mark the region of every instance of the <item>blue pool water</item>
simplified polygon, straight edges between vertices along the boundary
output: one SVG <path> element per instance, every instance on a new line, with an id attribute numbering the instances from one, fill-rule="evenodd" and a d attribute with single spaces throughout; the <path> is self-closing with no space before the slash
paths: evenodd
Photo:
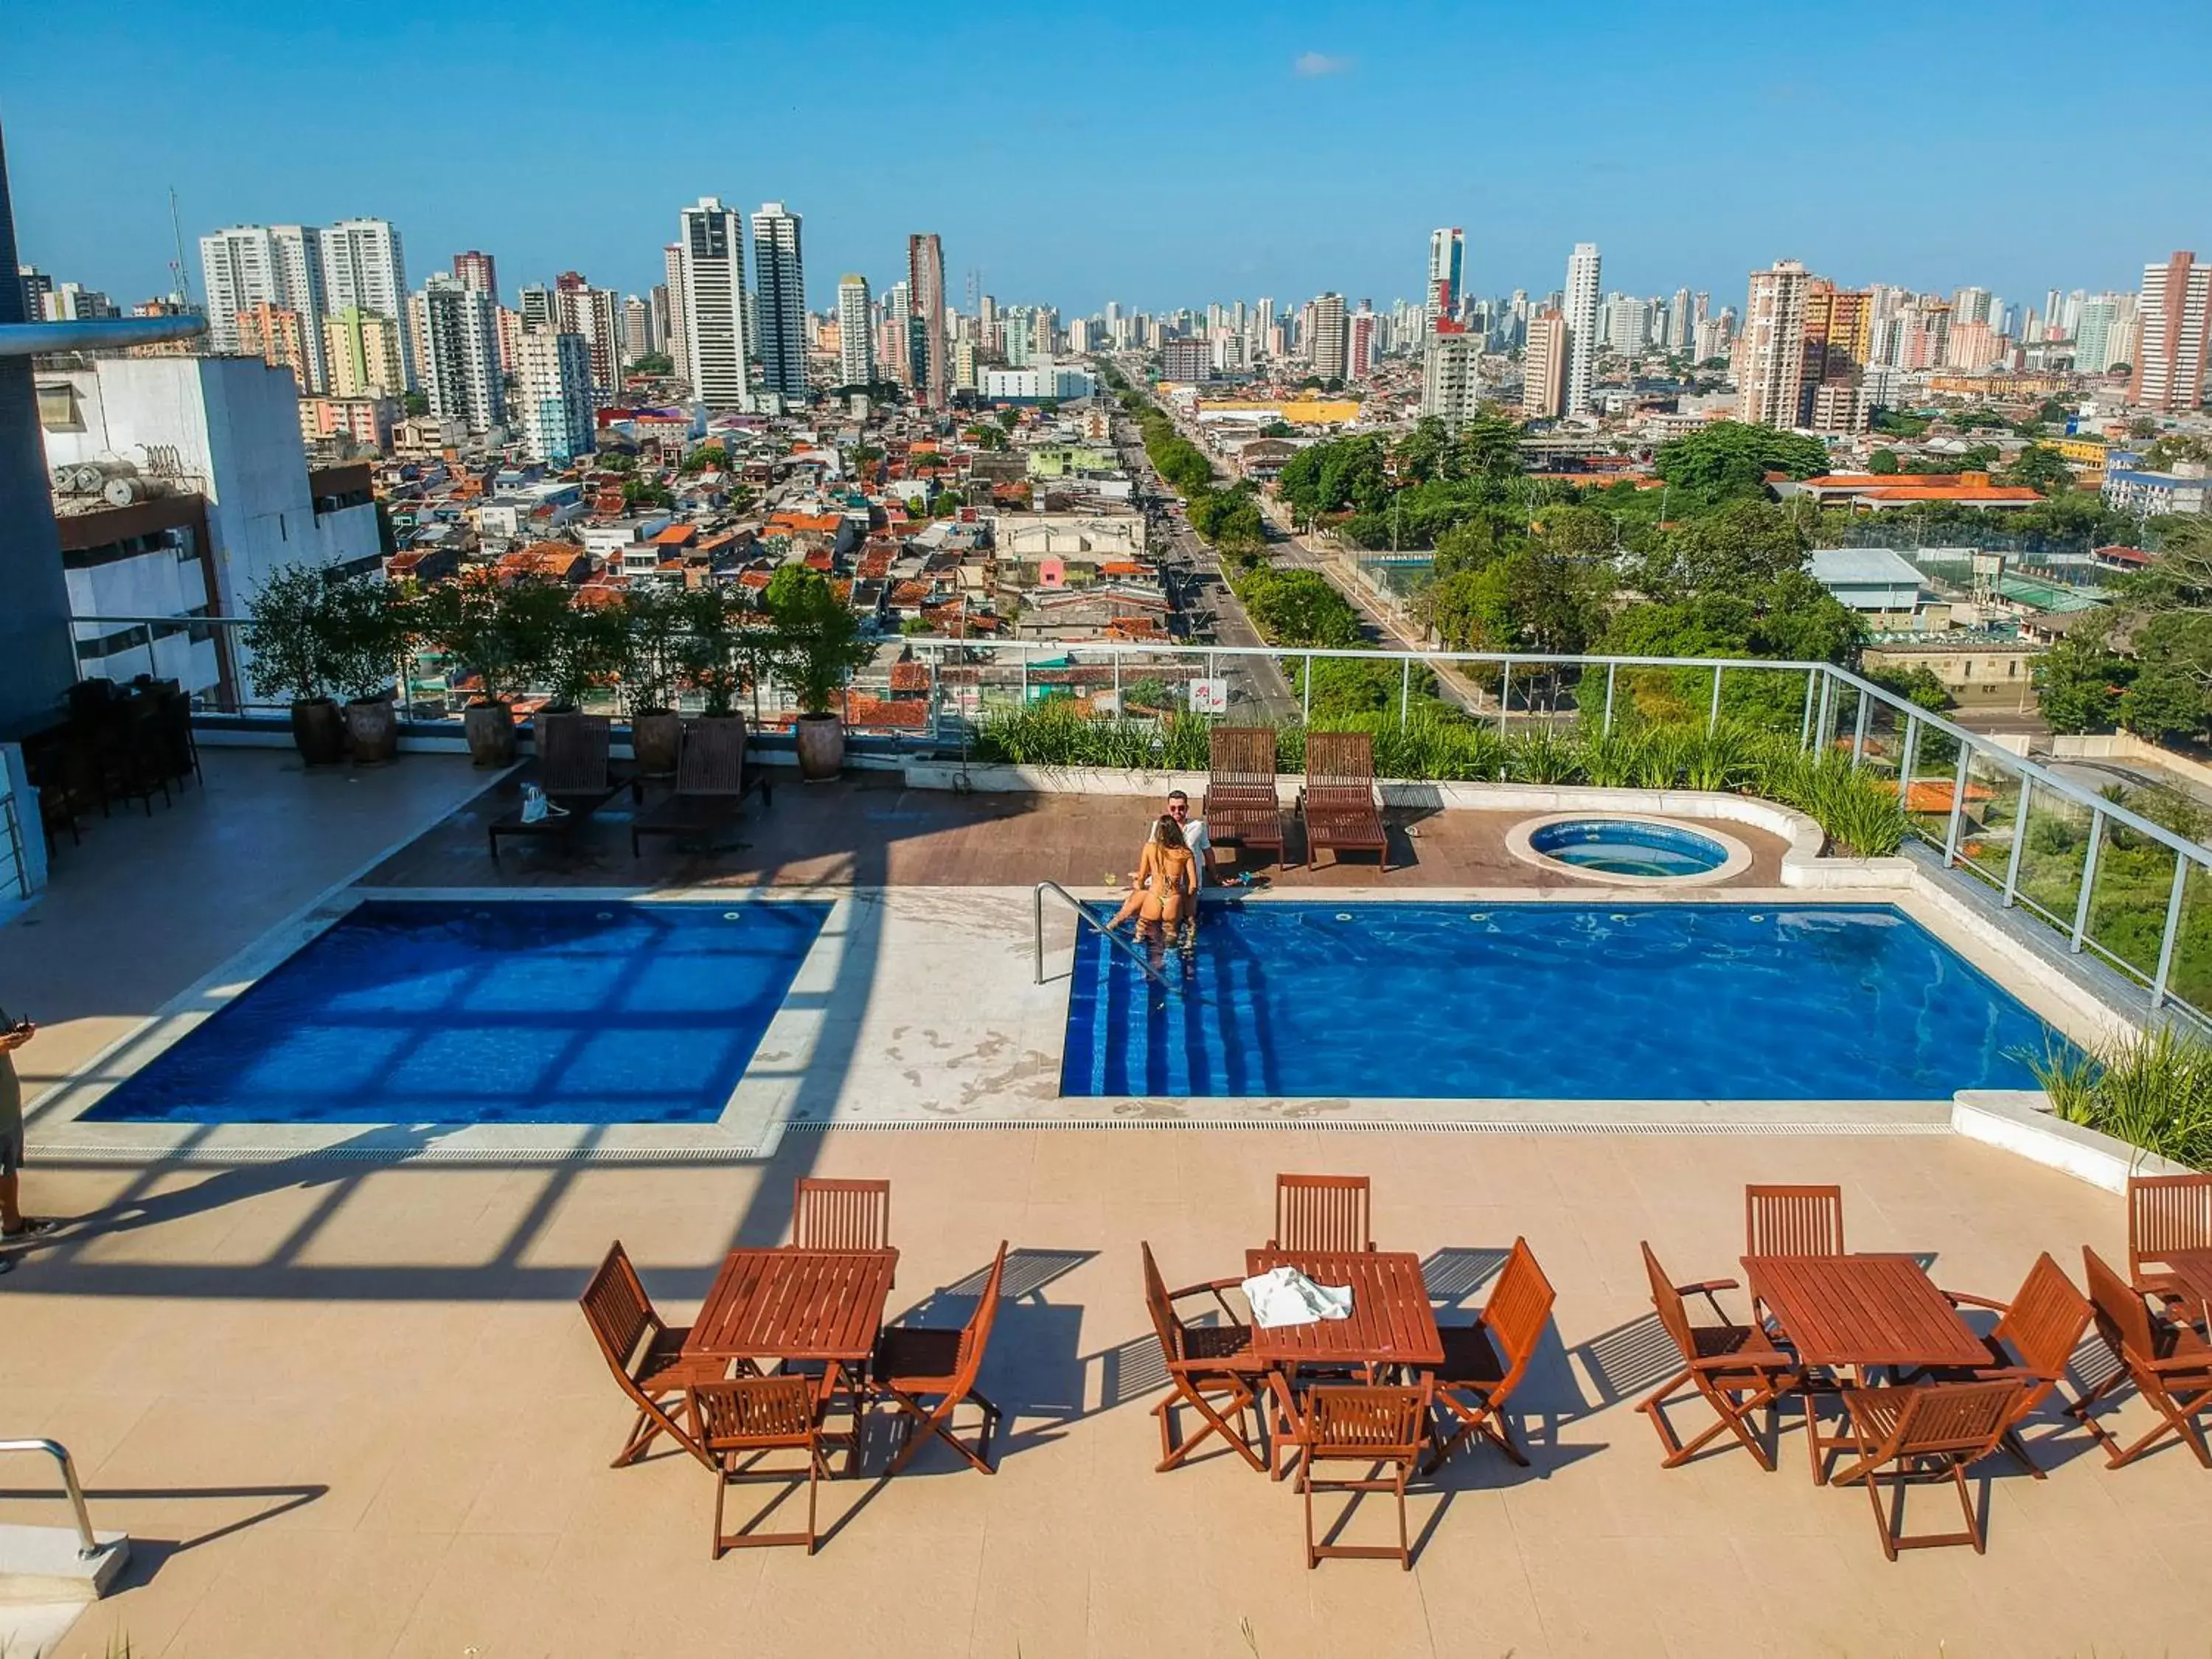
<path id="1" fill-rule="evenodd" d="M 111 1092 L 84 1115 L 105 1121 L 440 1124 L 699 1122 L 718 1118 L 828 915 L 828 903 L 653 904 L 551 900 L 547 902 L 363 903 Z"/>
<path id="2" fill-rule="evenodd" d="M 1529 836 L 1530 849 L 1560 862 L 1606 873 L 1662 878 L 1703 873 L 1719 868 L 1727 860 L 1729 849 L 1711 837 L 1669 825 L 1628 819 L 1599 818 L 1551 823 Z"/>
<path id="3" fill-rule="evenodd" d="M 2020 1052 L 2045 1054 L 2048 1028 L 2020 1003 L 1893 908 L 1884 906 L 1604 905 L 1268 902 L 1209 904 L 1188 963 L 1170 951 L 1164 993 L 1090 929 L 1079 930 L 1061 1085 L 1065 1095 L 1335 1096 L 1601 1099 L 1945 1099 L 1960 1088 L 2034 1086 Z"/>

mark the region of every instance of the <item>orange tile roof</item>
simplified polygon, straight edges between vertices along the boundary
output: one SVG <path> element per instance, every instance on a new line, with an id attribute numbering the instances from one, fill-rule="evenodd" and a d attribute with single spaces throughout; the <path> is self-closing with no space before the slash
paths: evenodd
<path id="1" fill-rule="evenodd" d="M 815 515 L 792 512 L 775 514 L 767 521 L 770 529 L 792 533 L 835 534 L 842 525 L 842 516 L 835 514 Z"/>
<path id="2" fill-rule="evenodd" d="M 1910 813 L 1929 814 L 1948 814 L 1953 807 L 1954 784 L 1953 780 L 1931 780 L 1914 782 L 1906 787 L 1904 795 L 1905 810 Z M 1965 790 L 1967 802 L 1986 801 L 1993 796 L 1989 787 L 1970 782 Z"/>
<path id="3" fill-rule="evenodd" d="M 826 573 L 831 569 L 833 565 L 832 555 L 827 550 L 817 550 L 805 555 L 804 562 L 807 568 Z"/>
<path id="4" fill-rule="evenodd" d="M 655 544 L 665 546 L 681 546 L 690 544 L 697 535 L 696 526 L 689 525 L 671 525 L 652 538 Z"/>
<path id="5" fill-rule="evenodd" d="M 765 590 L 771 580 L 771 574 L 765 571 L 750 570 L 740 574 L 738 579 L 738 585 L 750 590 Z"/>
<path id="6" fill-rule="evenodd" d="M 1143 575 L 1150 573 L 1150 567 L 1139 562 L 1122 560 L 1109 560 L 1101 564 L 1102 574 L 1111 575 Z"/>
<path id="7" fill-rule="evenodd" d="M 927 664 L 908 661 L 893 664 L 890 672 L 890 684 L 893 692 L 927 691 L 930 683 L 930 672 Z"/>
<path id="8" fill-rule="evenodd" d="M 915 579 L 898 582 L 891 593 L 890 601 L 893 605 L 901 606 L 919 605 L 926 602 L 933 589 L 932 585 Z"/>

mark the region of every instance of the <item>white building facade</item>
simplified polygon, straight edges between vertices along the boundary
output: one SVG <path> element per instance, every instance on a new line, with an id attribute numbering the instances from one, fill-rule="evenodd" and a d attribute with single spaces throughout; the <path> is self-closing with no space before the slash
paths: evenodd
<path id="1" fill-rule="evenodd" d="M 710 196 L 680 211 L 678 243 L 682 317 L 686 372 L 696 397 L 710 409 L 743 411 L 750 407 L 749 342 L 745 329 L 746 295 L 743 228 L 739 215 Z"/>
<path id="2" fill-rule="evenodd" d="M 593 387 L 589 344 L 580 332 L 526 331 L 517 343 L 518 407 L 514 414 L 522 445 L 532 460 L 562 464 L 593 449 Z"/>

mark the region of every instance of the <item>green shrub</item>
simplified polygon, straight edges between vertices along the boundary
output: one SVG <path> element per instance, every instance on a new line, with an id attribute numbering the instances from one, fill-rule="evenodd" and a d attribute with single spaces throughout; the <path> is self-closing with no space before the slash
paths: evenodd
<path id="1" fill-rule="evenodd" d="M 2113 1135 L 2152 1153 L 2199 1169 L 2212 1167 L 2212 1046 L 2201 1036 L 2168 1026 L 2086 1053 L 2063 1044 L 2044 1055 L 2023 1055 L 2063 1119 Z"/>

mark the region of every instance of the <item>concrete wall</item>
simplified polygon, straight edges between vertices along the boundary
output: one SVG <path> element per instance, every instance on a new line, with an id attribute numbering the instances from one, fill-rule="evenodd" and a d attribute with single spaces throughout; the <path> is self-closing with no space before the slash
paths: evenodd
<path id="1" fill-rule="evenodd" d="M 2212 767 L 2155 744 L 2131 733 L 2118 732 L 2111 734 L 2054 736 L 2051 750 L 2056 759 L 2112 759 L 2135 762 L 2175 775 L 2202 787 L 2212 790 Z"/>

